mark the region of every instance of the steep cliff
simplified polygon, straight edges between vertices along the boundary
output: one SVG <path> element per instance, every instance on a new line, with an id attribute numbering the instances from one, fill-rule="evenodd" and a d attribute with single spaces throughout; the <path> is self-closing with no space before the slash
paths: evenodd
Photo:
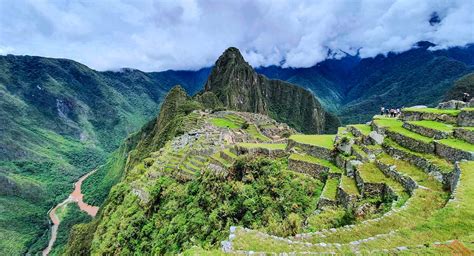
<path id="1" fill-rule="evenodd" d="M 266 114 L 279 121 L 284 122 L 304 132 L 314 133 L 333 132 L 340 122 L 334 117 L 326 112 L 310 91 L 292 84 L 278 80 L 271 80 L 262 75 L 258 74 L 254 70 L 244 59 L 237 48 L 230 47 L 217 60 L 205 85 L 204 92 L 213 92 L 225 107 L 234 110 Z"/>

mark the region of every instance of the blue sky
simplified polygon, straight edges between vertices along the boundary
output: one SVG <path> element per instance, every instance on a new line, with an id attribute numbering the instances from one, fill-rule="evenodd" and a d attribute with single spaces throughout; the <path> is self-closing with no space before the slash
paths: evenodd
<path id="1" fill-rule="evenodd" d="M 149 71 L 172 69 L 196 69 L 212 65 L 218 56 L 229 46 L 237 46 L 252 66 L 281 65 L 285 67 L 309 67 L 327 58 L 328 49 L 337 54 L 333 57 L 340 57 L 342 52 L 355 53 L 359 50 L 362 57 L 370 57 L 391 51 L 398 52 L 410 49 L 416 41 L 426 40 L 436 43 L 438 48 L 461 46 L 474 42 L 474 0 L 325 0 L 291 1 L 247 0 L 237 1 L 215 0 L 176 0 L 164 1 L 142 0 L 0 0 L 0 54 L 35 55 L 73 59 L 99 70 L 108 70 L 129 67 Z"/>

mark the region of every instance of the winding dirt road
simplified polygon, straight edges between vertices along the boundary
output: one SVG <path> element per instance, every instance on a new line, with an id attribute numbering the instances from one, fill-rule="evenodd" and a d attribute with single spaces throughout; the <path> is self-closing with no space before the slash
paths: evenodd
<path id="1" fill-rule="evenodd" d="M 83 200 L 83 195 L 81 191 L 81 186 L 83 181 L 95 172 L 97 170 L 93 170 L 80 178 L 74 185 L 74 190 L 69 196 L 69 197 L 62 202 L 57 205 L 49 212 L 49 216 L 53 224 L 51 228 L 51 237 L 49 242 L 48 247 L 43 250 L 43 256 L 45 256 L 49 254 L 56 240 L 57 236 L 58 228 L 60 223 L 59 219 L 55 212 L 60 208 L 70 203 L 77 203 L 80 209 L 88 214 L 93 217 L 95 217 L 100 207 L 93 206 L 86 204 Z"/>

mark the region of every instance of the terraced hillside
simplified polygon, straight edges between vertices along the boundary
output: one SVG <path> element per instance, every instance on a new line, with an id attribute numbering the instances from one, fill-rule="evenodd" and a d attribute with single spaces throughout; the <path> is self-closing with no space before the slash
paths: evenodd
<path id="1" fill-rule="evenodd" d="M 123 181 L 114 187 L 94 226 L 94 237 L 84 245 L 91 254 L 141 253 L 146 254 L 162 254 L 183 252 L 187 255 L 254 254 L 292 254 L 347 253 L 442 254 L 446 253 L 472 254 L 474 233 L 474 126 L 474 108 L 454 109 L 406 108 L 398 119 L 376 115 L 370 123 L 340 127 L 335 135 L 304 135 L 264 115 L 244 112 L 194 110 L 183 117 L 179 134 L 128 171 Z M 82 249 L 70 245 L 70 254 Z"/>
<path id="2" fill-rule="evenodd" d="M 474 112 L 472 108 L 456 109 L 408 108 L 403 110 L 400 118 L 377 116 L 368 124 L 352 125 L 340 128 L 335 136 L 325 135 L 291 135 L 285 149 L 290 169 L 316 177 L 326 182 L 317 206 L 316 216 L 321 216 L 319 229 L 314 229 L 315 223 L 307 219 L 303 231 L 311 225 L 312 231 L 299 233 L 288 237 L 281 237 L 245 227 L 231 226 L 229 238 L 222 242 L 222 251 L 231 254 L 264 254 L 361 253 L 366 254 L 381 253 L 409 254 L 418 253 L 472 255 L 474 247 L 474 208 L 472 204 L 474 193 L 474 159 L 473 128 Z M 327 218 L 342 218 L 333 211 L 343 208 L 352 214 L 351 225 L 340 225 L 341 221 L 331 220 L 331 225 L 327 225 Z"/>

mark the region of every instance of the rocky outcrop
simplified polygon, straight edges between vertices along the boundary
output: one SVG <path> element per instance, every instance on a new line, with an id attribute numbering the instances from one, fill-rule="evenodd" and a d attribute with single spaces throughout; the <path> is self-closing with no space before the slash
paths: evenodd
<path id="1" fill-rule="evenodd" d="M 296 128 L 304 132 L 313 133 L 334 132 L 340 123 L 336 117 L 326 112 L 311 92 L 301 87 L 285 82 L 278 80 L 271 80 L 262 75 L 256 73 L 253 69 L 244 59 L 237 48 L 231 47 L 224 52 L 216 62 L 214 67 L 205 85 L 205 90 L 198 95 L 208 94 L 206 98 L 213 99 L 208 93 L 213 93 L 217 97 L 224 107 L 234 110 L 266 114 L 273 117 L 279 121 L 283 121 Z M 218 104 L 213 101 L 213 105 Z"/>
<path id="2" fill-rule="evenodd" d="M 443 102 L 439 103 L 437 108 L 442 109 L 460 109 L 465 107 L 468 105 L 464 102 L 459 100 L 449 100 L 451 101 Z"/>

